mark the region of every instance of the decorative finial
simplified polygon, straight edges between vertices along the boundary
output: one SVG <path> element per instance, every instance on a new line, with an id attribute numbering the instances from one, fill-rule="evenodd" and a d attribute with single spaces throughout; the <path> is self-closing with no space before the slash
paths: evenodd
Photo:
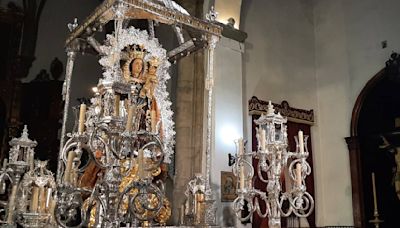
<path id="1" fill-rule="evenodd" d="M 269 101 L 268 104 L 267 115 L 273 115 L 274 113 L 274 108 L 271 101 Z"/>
<path id="2" fill-rule="evenodd" d="M 116 2 L 118 2 L 113 8 L 113 9 L 115 13 L 116 18 L 119 19 L 123 19 L 125 15 L 125 11 L 126 12 L 128 7 L 127 6 L 124 2 L 123 0 L 119 0 Z"/>
<path id="3" fill-rule="evenodd" d="M 38 160 L 35 161 L 37 167 L 40 169 L 42 169 L 46 168 L 47 164 L 48 161 L 46 160 L 44 161 Z"/>
<path id="4" fill-rule="evenodd" d="M 24 127 L 23 131 L 21 135 L 21 139 L 22 138 L 28 139 L 29 133 L 28 135 L 28 130 L 27 125 L 24 125 Z"/>
<path id="5" fill-rule="evenodd" d="M 216 21 L 217 17 L 218 17 L 218 13 L 215 9 L 214 6 L 211 6 L 211 8 L 209 12 L 209 13 L 206 14 L 206 19 L 210 21 Z"/>
<path id="6" fill-rule="evenodd" d="M 68 23 L 67 26 L 71 33 L 74 29 L 75 30 L 76 27 L 78 27 L 78 19 L 76 18 L 74 18 L 74 22 L 72 23 Z"/>

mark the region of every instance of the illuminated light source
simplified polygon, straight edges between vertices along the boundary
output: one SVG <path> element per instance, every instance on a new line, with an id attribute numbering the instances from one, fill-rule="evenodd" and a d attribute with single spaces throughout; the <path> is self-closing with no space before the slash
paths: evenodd
<path id="1" fill-rule="evenodd" d="M 92 91 L 95 93 L 98 93 L 98 88 L 96 87 L 92 87 Z"/>
<path id="2" fill-rule="evenodd" d="M 218 21 L 224 24 L 230 24 L 229 19 L 232 18 L 234 19 L 236 23 L 235 22 L 234 28 L 239 29 L 240 15 L 242 0 L 215 0 L 215 9 L 218 13 L 218 16 L 217 21 Z"/>
<path id="3" fill-rule="evenodd" d="M 220 137 L 225 144 L 233 146 L 235 144 L 231 143 L 238 138 L 241 137 L 241 134 L 239 134 L 238 130 L 235 126 L 227 124 L 222 127 L 221 128 L 220 133 Z"/>

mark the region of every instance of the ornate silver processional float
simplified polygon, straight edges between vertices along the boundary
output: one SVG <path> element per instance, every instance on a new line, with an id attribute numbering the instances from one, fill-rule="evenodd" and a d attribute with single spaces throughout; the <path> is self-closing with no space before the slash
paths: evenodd
<path id="1" fill-rule="evenodd" d="M 291 152 L 287 151 L 288 144 L 287 137 L 287 119 L 279 113 L 275 114 L 273 106 L 269 101 L 267 113 L 254 122 L 258 125 L 257 132 L 257 151 L 246 153 L 245 147 L 243 139 L 236 140 L 236 144 L 237 152 L 234 158 L 233 171 L 234 175 L 237 176 L 239 181 L 238 196 L 233 203 L 234 210 L 238 218 L 242 221 L 246 221 L 255 213 L 264 218 L 268 217 L 269 228 L 281 228 L 281 217 L 286 217 L 293 213 L 296 217 L 308 217 L 312 212 L 314 208 L 314 201 L 311 195 L 306 191 L 305 180 L 306 176 L 311 175 L 311 168 L 306 160 L 309 154 L 307 147 L 307 142 L 308 136 L 303 136 L 303 132 L 299 131 L 297 136 L 295 136 L 296 144 L 296 152 Z M 291 181 L 291 187 L 286 186 L 287 191 L 283 193 L 282 180 L 281 178 L 286 169 Z M 266 190 L 259 190 L 254 187 L 255 174 L 266 186 Z M 257 164 L 254 168 L 252 161 L 253 157 L 258 160 Z M 247 206 L 247 213 L 245 209 Z"/>
<path id="2" fill-rule="evenodd" d="M 165 166 L 172 160 L 174 141 L 174 124 L 172 118 L 171 104 L 165 84 L 169 78 L 168 70 L 170 63 L 201 48 L 207 48 L 208 67 L 205 85 L 208 92 L 207 135 L 206 147 L 207 165 L 202 188 L 192 194 L 202 193 L 201 212 L 205 218 L 196 220 L 193 224 L 210 225 L 216 221 L 213 195 L 210 185 L 213 73 L 212 65 L 214 49 L 221 33 L 221 28 L 212 23 L 215 13 L 210 13 L 207 21 L 192 17 L 182 8 L 174 2 L 169 0 L 105 0 L 79 27 L 76 21 L 68 26 L 72 32 L 66 42 L 67 60 L 64 90 L 65 105 L 57 177 L 57 202 L 54 214 L 58 225 L 62 227 L 120 227 L 165 225 L 171 214 L 170 201 L 165 197 L 164 186 Z M 98 52 L 104 73 L 94 90 L 94 96 L 89 104 L 81 104 L 75 131 L 66 135 L 66 125 L 70 100 L 71 80 L 74 62 L 77 52 Z M 162 48 L 154 34 L 154 23 L 164 23 L 172 26 L 177 36 L 179 46 L 168 52 Z M 101 44 L 93 37 L 109 21 L 114 21 L 114 34 L 107 34 L 105 42 Z M 148 31 L 125 26 L 133 19 L 148 19 Z M 190 30 L 190 39 L 185 40 L 183 34 L 186 29 Z"/>

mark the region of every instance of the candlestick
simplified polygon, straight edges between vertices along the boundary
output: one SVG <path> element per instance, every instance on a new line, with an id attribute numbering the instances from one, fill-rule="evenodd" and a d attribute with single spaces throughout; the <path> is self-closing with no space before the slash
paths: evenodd
<path id="1" fill-rule="evenodd" d="M 114 113 L 116 117 L 117 115 L 117 118 L 120 114 L 120 95 L 118 94 L 116 94 L 114 98 L 115 99 L 114 102 Z"/>
<path id="2" fill-rule="evenodd" d="M 84 130 L 85 117 L 86 113 L 86 104 L 81 104 L 80 107 L 79 123 L 78 132 L 80 134 L 82 134 Z"/>
<path id="3" fill-rule="evenodd" d="M 45 187 L 41 186 L 40 188 L 39 186 L 39 197 L 38 212 L 41 213 L 45 213 L 46 203 L 46 195 L 47 189 Z"/>
<path id="4" fill-rule="evenodd" d="M 375 174 L 376 173 L 372 172 L 372 182 L 373 192 L 374 208 L 374 214 L 377 213 L 378 209 L 377 208 L 377 200 L 376 191 L 375 178 Z"/>
<path id="5" fill-rule="evenodd" d="M 301 153 L 304 153 L 304 144 L 303 131 L 299 130 L 298 134 L 299 146 L 300 151 L 299 149 L 300 154 Z"/>
<path id="6" fill-rule="evenodd" d="M 54 214 L 55 210 L 56 204 L 57 203 L 55 199 L 51 198 L 49 212 L 52 216 L 50 217 L 53 223 L 55 218 L 55 212 Z"/>
<path id="7" fill-rule="evenodd" d="M 64 180 L 66 183 L 70 182 L 70 176 L 72 168 L 74 157 L 75 159 L 75 153 L 74 151 L 70 151 L 68 154 L 66 167 L 64 173 Z"/>
<path id="8" fill-rule="evenodd" d="M 129 108 L 127 120 L 126 127 L 126 131 L 131 131 L 132 127 L 132 123 L 134 112 L 135 107 L 134 106 L 130 106 Z"/>
<path id="9" fill-rule="evenodd" d="M 374 210 L 373 214 L 374 218 L 373 220 L 369 220 L 369 224 L 370 223 L 374 224 L 375 228 L 379 228 L 380 223 L 383 223 L 384 221 L 379 219 L 379 216 L 377 204 L 376 188 L 375 179 L 375 174 L 373 171 L 371 175 L 372 181 L 373 194 L 374 206 Z"/>
<path id="10" fill-rule="evenodd" d="M 3 164 L 2 168 L 5 169 L 7 168 L 8 160 L 9 159 L 5 158 L 4 157 Z"/>
<path id="11" fill-rule="evenodd" d="M 302 167 L 301 163 L 297 163 L 296 166 L 296 186 L 299 187 L 302 185 L 302 180 L 301 175 L 302 171 Z"/>
<path id="12" fill-rule="evenodd" d="M 39 188 L 37 187 L 33 187 L 32 190 L 32 194 L 31 201 L 30 210 L 32 213 L 36 213 L 38 208 L 38 202 L 39 192 Z"/>
<path id="13" fill-rule="evenodd" d="M 29 162 L 30 170 L 34 170 L 34 153 L 32 150 L 29 154 Z"/>

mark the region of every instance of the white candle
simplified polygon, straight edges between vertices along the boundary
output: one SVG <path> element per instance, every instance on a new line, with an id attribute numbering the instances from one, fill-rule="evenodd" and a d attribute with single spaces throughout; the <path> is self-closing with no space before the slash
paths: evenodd
<path id="1" fill-rule="evenodd" d="M 114 111 L 116 117 L 117 115 L 117 118 L 120 114 L 120 95 L 118 94 L 116 94 L 114 98 L 115 99 L 114 102 Z"/>
<path id="2" fill-rule="evenodd" d="M 262 151 L 264 151 L 266 147 L 266 133 L 265 129 L 261 129 L 261 133 L 260 137 L 261 143 L 260 141 Z"/>
<path id="3" fill-rule="evenodd" d="M 142 149 L 140 149 L 138 153 L 138 175 L 140 179 L 143 179 L 145 177 L 144 168 L 144 153 Z"/>
<path id="4" fill-rule="evenodd" d="M 32 190 L 31 203 L 30 210 L 31 212 L 36 213 L 38 208 L 38 204 L 39 192 L 39 188 L 37 187 L 33 187 Z"/>
<path id="5" fill-rule="evenodd" d="M 184 223 L 185 212 L 185 208 L 184 204 L 183 204 L 180 209 L 181 209 L 180 212 L 180 217 L 181 215 L 180 220 L 180 225 L 183 225 Z"/>
<path id="6" fill-rule="evenodd" d="M 245 181 L 244 166 L 242 165 L 240 165 L 240 189 L 241 189 L 243 190 L 245 186 Z"/>
<path id="7" fill-rule="evenodd" d="M 155 110 L 151 110 L 150 114 L 151 120 L 151 131 L 154 133 L 156 133 L 156 127 L 157 123 L 156 116 L 156 112 Z"/>
<path id="8" fill-rule="evenodd" d="M 46 208 L 49 209 L 51 203 L 52 197 L 52 188 L 48 188 L 47 190 L 46 201 Z"/>
<path id="9" fill-rule="evenodd" d="M 55 216 L 54 211 L 55 213 L 56 201 L 56 200 L 52 198 L 51 197 L 49 212 L 52 216 L 50 218 L 52 219 L 50 220 L 54 222 Z"/>
<path id="10" fill-rule="evenodd" d="M 302 171 L 302 167 L 301 163 L 297 163 L 296 166 L 296 186 L 299 187 L 302 185 L 302 180 L 301 175 Z"/>
<path id="11" fill-rule="evenodd" d="M 299 146 L 300 151 L 299 149 L 300 154 L 301 153 L 304 153 L 304 144 L 303 131 L 299 130 L 298 134 Z"/>
<path id="12" fill-rule="evenodd" d="M 15 207 L 15 200 L 17 192 L 17 189 L 18 185 L 16 184 L 14 184 L 12 188 L 12 190 L 9 202 L 8 210 L 7 223 L 12 224 L 13 222 Z"/>
<path id="13" fill-rule="evenodd" d="M 47 189 L 44 187 L 39 187 L 39 204 L 38 208 L 39 213 L 45 213 L 46 205 L 46 197 Z"/>
<path id="14" fill-rule="evenodd" d="M 86 104 L 81 104 L 80 108 L 79 121 L 78 133 L 81 134 L 83 133 L 84 129 L 85 118 L 86 112 Z"/>
<path id="15" fill-rule="evenodd" d="M 6 169 L 7 168 L 8 160 L 6 157 L 3 161 L 3 167 L 2 168 Z"/>
<path id="16" fill-rule="evenodd" d="M 242 138 L 239 138 L 238 141 L 239 152 L 239 156 L 242 156 L 244 153 L 244 143 Z"/>
<path id="17" fill-rule="evenodd" d="M 29 155 L 29 160 L 30 170 L 34 170 L 34 153 L 32 150 Z"/>
<path id="18" fill-rule="evenodd" d="M 375 178 L 375 174 L 376 173 L 372 172 L 372 182 L 373 192 L 374 208 L 374 213 L 378 211 L 377 206 L 377 200 L 376 191 Z"/>
<path id="19" fill-rule="evenodd" d="M 127 132 L 131 131 L 132 127 L 132 123 L 134 111 L 134 108 L 135 110 L 134 106 L 130 106 L 129 108 L 127 120 L 126 127 L 126 131 L 129 131 Z"/>
<path id="20" fill-rule="evenodd" d="M 243 164 L 240 164 L 240 189 L 244 189 L 245 185 L 245 179 L 244 168 Z M 242 157 L 244 154 L 244 143 L 242 138 L 239 138 L 238 142 L 239 152 L 239 157 L 240 155 L 241 159 L 244 159 L 244 157 Z"/>
<path id="21" fill-rule="evenodd" d="M 74 158 L 75 158 L 75 153 L 74 151 L 70 151 L 68 154 L 66 167 L 64 173 L 64 182 L 68 182 L 72 181 L 70 179 L 72 167 Z"/>

